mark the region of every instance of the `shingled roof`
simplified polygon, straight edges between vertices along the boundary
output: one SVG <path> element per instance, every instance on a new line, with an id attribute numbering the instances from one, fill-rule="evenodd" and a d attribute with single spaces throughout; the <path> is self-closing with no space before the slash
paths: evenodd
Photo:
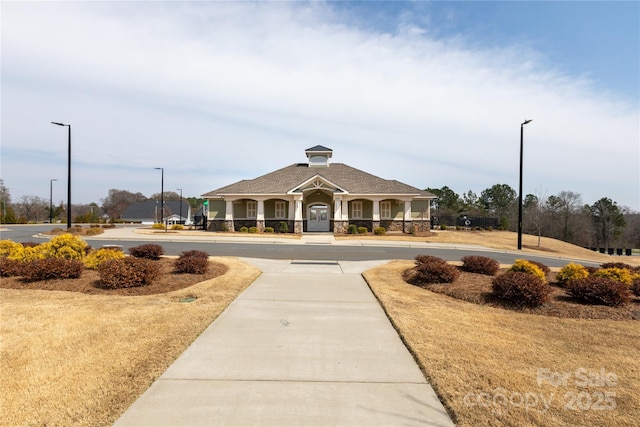
<path id="1" fill-rule="evenodd" d="M 253 179 L 240 181 L 230 185 L 202 194 L 206 198 L 220 197 L 225 195 L 284 194 L 296 190 L 299 186 L 315 177 L 319 177 L 335 185 L 341 189 L 351 194 L 360 194 L 367 195 L 376 194 L 411 195 L 415 197 L 436 198 L 433 194 L 395 180 L 387 180 L 365 172 L 342 163 L 334 163 L 324 168 L 312 168 L 306 163 L 297 163 Z"/>

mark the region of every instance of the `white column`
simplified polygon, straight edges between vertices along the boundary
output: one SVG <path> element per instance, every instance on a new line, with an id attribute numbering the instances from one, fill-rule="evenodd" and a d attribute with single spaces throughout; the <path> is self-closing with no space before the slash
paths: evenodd
<path id="1" fill-rule="evenodd" d="M 411 201 L 405 201 L 404 204 L 404 220 L 406 221 L 410 221 L 412 220 L 411 215 Z"/>
<path id="2" fill-rule="evenodd" d="M 226 201 L 225 214 L 225 220 L 228 221 L 232 221 L 233 219 L 233 201 L 228 200 Z"/>
<path id="3" fill-rule="evenodd" d="M 295 212 L 296 202 L 295 200 L 291 200 L 288 204 L 288 215 L 287 219 L 289 220 L 293 220 L 295 217 Z"/>
<path id="4" fill-rule="evenodd" d="M 303 220 L 302 211 L 302 196 L 300 196 L 293 202 L 295 203 L 294 216 L 294 220 L 298 221 L 302 221 Z"/>
<path id="5" fill-rule="evenodd" d="M 347 221 L 349 220 L 348 211 L 348 201 L 343 199 L 342 202 L 342 219 L 343 221 Z"/>
<path id="6" fill-rule="evenodd" d="M 334 199 L 334 220 L 336 221 L 340 221 L 342 217 L 342 202 L 340 197 Z"/>
<path id="7" fill-rule="evenodd" d="M 264 202 L 263 200 L 259 200 L 257 201 L 257 205 L 256 220 L 259 221 L 264 221 Z"/>
<path id="8" fill-rule="evenodd" d="M 373 213 L 372 220 L 375 221 L 380 221 L 380 201 L 378 200 L 373 200 Z"/>

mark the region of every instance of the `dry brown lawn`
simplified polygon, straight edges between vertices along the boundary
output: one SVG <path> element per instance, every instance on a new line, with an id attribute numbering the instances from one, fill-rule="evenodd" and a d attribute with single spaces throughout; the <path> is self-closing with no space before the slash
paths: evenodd
<path id="1" fill-rule="evenodd" d="M 436 293 L 407 284 L 401 278 L 402 271 L 413 266 L 413 261 L 397 261 L 365 273 L 367 281 L 457 423 L 463 426 L 494 425 L 516 426 L 527 425 L 635 425 L 640 415 L 640 371 L 637 361 L 640 350 L 640 328 L 635 320 L 585 319 L 569 319 L 512 311 L 486 305 L 480 296 L 484 285 L 467 279 L 469 291 L 462 282 L 449 289 L 457 298 Z M 172 362 L 210 324 L 236 296 L 259 276 L 260 271 L 235 257 L 212 257 L 220 266 L 205 277 L 175 276 L 166 265 L 163 280 L 148 287 L 113 292 L 95 288 L 96 274 L 86 271 L 81 280 L 23 283 L 13 278 L 0 280 L 0 425 L 57 425 L 101 426 L 111 424 Z M 426 236 L 385 236 L 387 240 L 398 239 L 479 245 L 502 250 L 514 250 L 517 234 L 508 232 L 440 231 Z M 620 261 L 640 266 L 639 257 L 611 257 L 543 237 L 539 248 L 536 237 L 524 235 L 524 254 L 535 253 L 600 262 Z M 616 374 L 615 385 L 610 375 L 608 385 L 583 387 L 575 384 L 586 374 L 595 376 L 601 372 Z M 548 375 L 568 374 L 566 383 L 549 385 Z M 337 236 L 337 238 L 380 238 L 376 236 Z M 455 298 L 477 299 L 474 303 Z M 538 373 L 544 381 L 538 386 Z"/>
<path id="2" fill-rule="evenodd" d="M 415 264 L 411 261 L 396 261 L 368 271 L 364 276 L 403 339 L 457 423 L 462 426 L 492 425 L 497 426 L 637 426 L 640 417 L 640 369 L 638 362 L 640 351 L 640 329 L 636 320 L 603 320 L 562 318 L 517 312 L 460 300 L 408 284 L 402 278 L 402 272 Z"/>
<path id="3" fill-rule="evenodd" d="M 0 404 L 1 424 L 9 426 L 100 426 L 112 424 L 220 313 L 236 296 L 259 276 L 260 270 L 236 258 L 217 257 L 211 259 L 224 266 L 225 274 L 208 280 L 192 278 L 190 283 L 182 282 L 179 290 L 140 296 L 111 294 L 107 291 L 88 293 L 80 289 L 69 291 L 26 289 L 0 289 L 0 334 L 2 338 L 0 349 Z M 92 276 L 86 272 L 80 280 L 87 283 L 72 285 L 78 288 L 92 287 Z M 168 273 L 165 277 L 168 283 L 180 279 Z M 194 302 L 180 302 L 194 297 Z M 2 278 L 3 286 L 9 281 Z M 170 288 L 156 289 L 161 292 Z"/>

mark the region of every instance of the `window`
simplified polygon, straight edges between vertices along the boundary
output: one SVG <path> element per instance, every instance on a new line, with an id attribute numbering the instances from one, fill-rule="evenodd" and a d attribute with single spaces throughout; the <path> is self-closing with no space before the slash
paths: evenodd
<path id="1" fill-rule="evenodd" d="M 387 219 L 391 218 L 391 202 L 389 201 L 383 201 L 381 202 L 380 203 L 380 212 L 381 218 L 383 218 Z"/>
<path id="2" fill-rule="evenodd" d="M 283 219 L 286 218 L 286 202 L 282 201 L 276 201 L 275 204 L 275 217 L 279 219 Z"/>
<path id="3" fill-rule="evenodd" d="M 256 218 L 257 216 L 256 212 L 257 210 L 257 205 L 256 201 L 247 201 L 247 211 L 246 209 L 247 218 Z"/>
<path id="4" fill-rule="evenodd" d="M 357 219 L 361 219 L 363 214 L 363 206 L 361 201 L 353 201 L 355 202 L 351 202 L 352 210 L 351 214 L 352 218 Z"/>

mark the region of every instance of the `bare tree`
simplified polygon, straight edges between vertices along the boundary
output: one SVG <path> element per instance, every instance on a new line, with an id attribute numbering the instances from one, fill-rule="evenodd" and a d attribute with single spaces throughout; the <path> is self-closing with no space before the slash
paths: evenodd
<path id="1" fill-rule="evenodd" d="M 120 218 L 128 206 L 133 203 L 148 200 L 142 193 L 132 193 L 126 190 L 110 189 L 107 197 L 102 200 L 102 207 L 109 217 L 115 219 Z"/>
<path id="2" fill-rule="evenodd" d="M 37 222 L 44 219 L 48 214 L 48 203 L 39 197 L 35 196 L 26 195 L 21 197 L 21 198 L 17 205 L 18 214 L 20 218 L 24 219 L 25 222 Z"/>

